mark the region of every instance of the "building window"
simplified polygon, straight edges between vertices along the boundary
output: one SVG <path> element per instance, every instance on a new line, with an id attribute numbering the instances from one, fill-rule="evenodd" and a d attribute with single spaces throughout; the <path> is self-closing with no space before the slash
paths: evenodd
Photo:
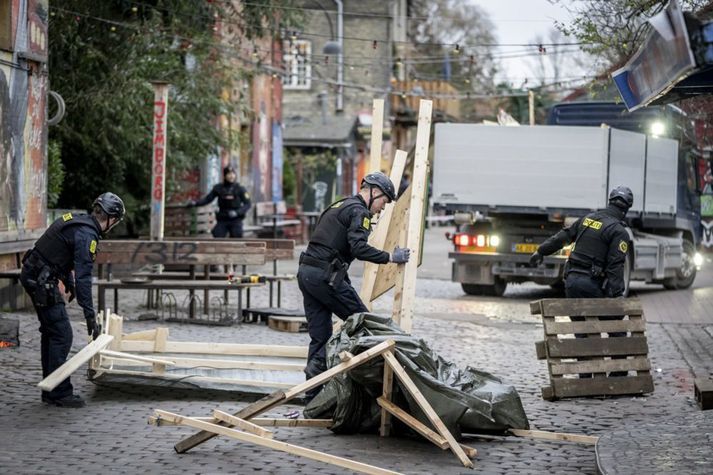
<path id="1" fill-rule="evenodd" d="M 309 89 L 311 85 L 311 67 L 310 63 L 311 45 L 310 41 L 301 40 L 285 41 L 284 52 L 285 74 L 283 77 L 283 84 L 286 89 Z"/>

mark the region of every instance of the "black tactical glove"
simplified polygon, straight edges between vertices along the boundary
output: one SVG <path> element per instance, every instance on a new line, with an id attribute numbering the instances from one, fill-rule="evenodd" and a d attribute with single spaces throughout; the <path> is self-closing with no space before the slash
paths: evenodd
<path id="1" fill-rule="evenodd" d="M 101 333 L 101 325 L 98 324 L 96 318 L 94 314 L 85 313 L 85 318 L 87 326 L 88 335 L 92 337 L 92 340 L 96 340 Z"/>
<path id="2" fill-rule="evenodd" d="M 405 263 L 409 261 L 410 255 L 410 249 L 406 248 L 401 248 L 397 246 L 391 255 L 391 262 L 399 264 Z"/>
<path id="3" fill-rule="evenodd" d="M 539 264 L 543 262 L 544 256 L 537 251 L 530 256 L 529 260 L 529 264 L 532 266 L 538 266 Z"/>

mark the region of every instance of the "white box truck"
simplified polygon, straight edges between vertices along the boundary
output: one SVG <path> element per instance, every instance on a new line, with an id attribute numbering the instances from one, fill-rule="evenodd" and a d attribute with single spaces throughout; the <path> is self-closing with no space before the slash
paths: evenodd
<path id="1" fill-rule="evenodd" d="M 568 247 L 556 255 L 545 257 L 543 264 L 535 267 L 529 265 L 528 258 L 545 239 L 583 215 L 606 206 L 609 189 L 619 185 L 629 186 L 634 194 L 634 203 L 627 216 L 632 243 L 625 268 L 627 293 L 629 280 L 663 283 L 667 288 L 685 288 L 692 284 L 696 274 L 695 253 L 699 238 L 695 223 L 683 218 L 678 209 L 679 146 L 677 141 L 608 127 L 546 126 L 528 126 L 510 127 L 467 124 L 442 123 L 435 125 L 433 173 L 433 207 L 454 214 L 458 229 L 452 237 L 454 249 L 449 255 L 453 260 L 452 280 L 461 283 L 465 293 L 502 295 L 508 284 L 530 281 L 555 287 L 562 284 L 564 265 L 569 252 Z"/>

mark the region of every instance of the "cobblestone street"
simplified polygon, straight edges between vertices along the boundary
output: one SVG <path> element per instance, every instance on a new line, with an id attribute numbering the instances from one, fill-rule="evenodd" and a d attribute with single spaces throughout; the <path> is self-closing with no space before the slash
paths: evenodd
<path id="1" fill-rule="evenodd" d="M 713 312 L 709 311 L 713 292 L 713 266 L 709 261 L 691 290 L 665 291 L 660 287 L 636 284 L 634 290 L 644 304 L 655 391 L 645 397 L 585 398 L 547 402 L 540 397 L 540 388 L 548 383 L 546 363 L 536 359 L 534 343 L 544 334 L 539 316 L 530 316 L 528 304 L 531 300 L 559 296 L 548 287 L 526 285 L 510 287 L 503 298 L 466 296 L 450 279 L 442 228 L 427 230 L 426 250 L 418 284 L 413 334 L 423 338 L 445 358 L 458 364 L 490 372 L 517 387 L 533 429 L 592 435 L 700 412 L 693 398 L 693 377 L 713 375 Z M 232 413 L 250 401 L 235 394 L 129 386 L 111 387 L 91 384 L 80 369 L 72 378 L 76 391 L 86 397 L 88 404 L 85 409 L 64 409 L 42 405 L 37 384 L 40 379 L 38 324 L 32 312 L 11 313 L 21 321 L 21 348 L 0 351 L 1 374 L 4 384 L 0 420 L 0 464 L 4 473 L 346 473 L 336 467 L 219 437 L 181 456 L 174 453 L 173 444 L 194 430 L 186 428 L 148 426 L 145 419 L 157 408 L 186 415 L 208 416 L 215 407 Z M 486 473 L 491 474 L 596 473 L 594 447 L 566 442 L 552 442 L 512 437 L 466 438 L 464 442 L 479 449 L 473 472 L 462 467 L 455 456 L 424 441 L 401 438 L 381 438 L 376 435 L 337 436 L 324 429 L 275 428 L 275 439 L 405 473 Z M 171 340 L 306 345 L 307 333 L 283 333 L 268 329 L 265 325 L 244 323 L 230 327 L 218 327 L 137 321 L 146 297 L 140 291 L 121 291 L 121 315 L 125 316 L 124 333 L 168 325 Z M 82 348 L 87 340 L 80 309 L 74 304 L 68 306 L 75 331 L 73 353 Z M 288 283 L 283 290 L 283 306 L 295 308 L 301 304 L 296 284 Z M 392 297 L 387 294 L 376 304 L 375 313 L 389 313 Z M 267 306 L 266 290 L 254 291 L 252 306 Z M 298 405 L 285 405 L 264 416 L 281 417 L 289 410 L 302 408 Z M 280 272 L 296 272 L 295 263 L 280 263 Z M 354 266 L 350 275 L 359 276 L 362 267 Z M 353 284 L 358 288 L 361 280 L 354 277 Z"/>

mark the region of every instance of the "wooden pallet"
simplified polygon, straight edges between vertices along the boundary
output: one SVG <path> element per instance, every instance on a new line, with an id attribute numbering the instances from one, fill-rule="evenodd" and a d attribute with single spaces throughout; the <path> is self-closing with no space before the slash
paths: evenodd
<path id="1" fill-rule="evenodd" d="M 307 322 L 306 318 L 302 317 L 268 316 L 268 326 L 272 329 L 278 331 L 294 333 L 305 332 L 307 331 Z"/>
<path id="2" fill-rule="evenodd" d="M 653 389 L 643 311 L 638 299 L 544 299 L 530 303 L 532 314 L 542 314 L 545 340 L 535 343 L 538 359 L 547 359 L 550 385 L 542 388 L 542 397 L 546 400 L 554 400 L 567 397 L 602 396 L 651 393 Z M 569 317 L 583 317 L 585 321 L 572 321 Z M 613 332 L 626 333 L 626 336 L 609 336 Z M 607 320 L 600 318 L 622 316 L 622 319 Z M 627 372 L 625 376 L 611 374 L 616 372 Z M 576 339 L 574 334 L 587 335 Z"/>
<path id="3" fill-rule="evenodd" d="M 709 378 L 694 378 L 694 393 L 696 401 L 701 410 L 713 409 L 713 379 Z"/>
<path id="4" fill-rule="evenodd" d="M 254 308 L 245 308 L 242 310 L 243 322 L 250 323 L 260 323 L 262 322 L 267 323 L 270 316 L 286 317 L 290 318 L 305 317 L 305 311 L 289 309 L 278 307 L 270 307 L 258 308 L 252 307 Z"/>

